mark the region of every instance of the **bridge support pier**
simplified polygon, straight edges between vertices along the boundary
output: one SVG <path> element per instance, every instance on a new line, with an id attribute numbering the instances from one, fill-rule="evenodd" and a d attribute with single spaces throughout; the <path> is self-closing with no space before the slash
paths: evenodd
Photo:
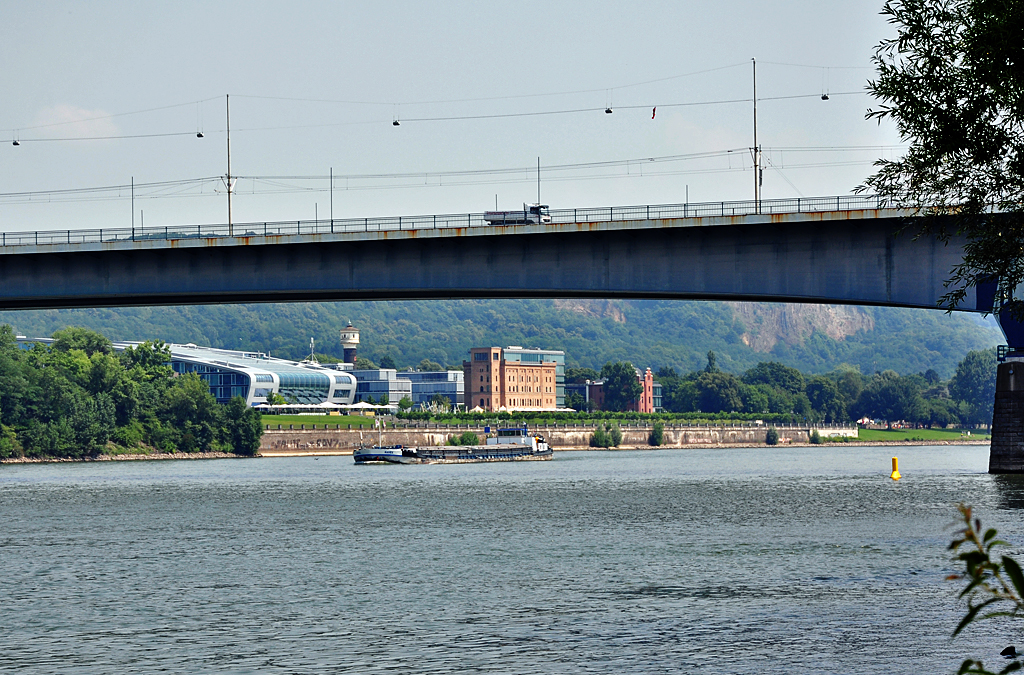
<path id="1" fill-rule="evenodd" d="M 1013 318 L 1007 310 L 998 315 L 1000 325 L 1007 339 L 1009 351 L 1005 361 L 997 365 L 996 386 L 991 435 L 989 474 L 1024 473 L 1024 325 Z"/>
<path id="2" fill-rule="evenodd" d="M 995 474 L 1010 473 L 1024 473 L 1024 361 L 1008 361 L 997 365 L 996 388 L 991 435 L 989 473 Z"/>

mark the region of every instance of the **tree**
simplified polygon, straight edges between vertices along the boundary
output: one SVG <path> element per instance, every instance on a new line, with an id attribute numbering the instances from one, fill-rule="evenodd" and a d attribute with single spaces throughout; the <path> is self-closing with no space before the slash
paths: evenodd
<path id="1" fill-rule="evenodd" d="M 606 363 L 599 376 L 605 381 L 604 388 L 604 409 L 611 411 L 624 411 L 639 398 L 643 391 L 643 387 L 638 380 L 636 370 L 632 364 L 628 362 Z"/>
<path id="2" fill-rule="evenodd" d="M 698 393 L 700 409 L 703 412 L 729 412 L 742 410 L 741 388 L 742 382 L 734 375 L 717 371 L 703 373 L 696 379 L 696 388 Z"/>
<path id="3" fill-rule="evenodd" d="M 712 351 L 707 352 L 707 364 L 704 370 L 707 373 L 715 373 L 719 372 L 716 361 L 716 354 Z"/>
<path id="4" fill-rule="evenodd" d="M 890 369 L 875 375 L 863 390 L 857 402 L 858 417 L 864 415 L 889 421 L 920 419 L 923 415 L 921 411 L 923 403 L 918 386 L 911 378 L 903 377 Z"/>
<path id="5" fill-rule="evenodd" d="M 836 423 L 847 419 L 846 405 L 836 383 L 825 377 L 814 377 L 807 383 L 806 393 L 812 407 L 821 414 L 824 421 L 830 423 Z"/>
<path id="6" fill-rule="evenodd" d="M 418 368 L 421 371 L 440 371 L 444 370 L 443 364 L 438 363 L 424 357 L 419 363 Z"/>
<path id="7" fill-rule="evenodd" d="M 360 370 L 372 370 L 377 369 L 377 365 L 368 359 L 364 357 L 357 357 L 355 364 L 355 369 Z"/>
<path id="8" fill-rule="evenodd" d="M 779 440 L 779 434 L 775 426 L 769 426 L 766 431 L 766 445 L 777 445 Z"/>
<path id="9" fill-rule="evenodd" d="M 447 412 L 451 410 L 452 404 L 451 399 L 439 393 L 435 393 L 429 400 L 429 406 L 433 411 L 440 412 Z"/>
<path id="10" fill-rule="evenodd" d="M 664 425 L 661 421 L 657 421 L 653 426 L 651 434 L 649 436 L 649 444 L 652 446 L 659 446 L 663 443 L 664 435 Z"/>
<path id="11" fill-rule="evenodd" d="M 396 369 L 397 367 L 393 358 L 389 354 L 385 354 L 384 356 L 380 358 L 379 364 L 381 369 Z"/>
<path id="12" fill-rule="evenodd" d="M 761 362 L 746 372 L 743 376 L 743 381 L 748 384 L 764 384 L 784 390 L 795 395 L 803 392 L 805 386 L 804 377 L 797 369 L 789 367 L 777 362 Z"/>
<path id="13" fill-rule="evenodd" d="M 588 380 L 594 381 L 599 379 L 599 373 L 595 370 L 591 368 L 577 367 L 566 367 L 564 377 L 566 383 L 579 384 L 583 384 Z"/>
<path id="14" fill-rule="evenodd" d="M 583 411 L 588 408 L 589 404 L 580 393 L 572 392 L 567 392 L 565 398 L 565 405 L 570 408 L 577 411 Z"/>
<path id="15" fill-rule="evenodd" d="M 224 408 L 226 440 L 236 455 L 253 456 L 258 452 L 263 431 L 260 412 L 246 405 L 245 400 L 240 395 L 232 398 Z"/>
<path id="16" fill-rule="evenodd" d="M 87 328 L 77 327 L 69 327 L 53 332 L 52 337 L 54 341 L 51 347 L 57 352 L 67 352 L 73 350 L 80 350 L 91 356 L 97 352 L 108 354 L 113 351 L 112 343 L 108 338 Z"/>
<path id="17" fill-rule="evenodd" d="M 407 411 L 413 407 L 413 403 L 412 399 L 408 396 L 403 396 L 400 400 L 398 404 L 400 410 Z"/>
<path id="18" fill-rule="evenodd" d="M 993 278 L 998 282 L 997 298 L 1019 318 L 1024 316 L 1024 307 L 1013 294 L 1024 278 L 1024 107 L 1020 102 L 1024 86 L 1024 6 L 1020 0 L 889 0 L 881 11 L 897 29 L 897 36 L 880 42 L 873 58 L 879 74 L 867 87 L 882 105 L 868 112 L 868 118 L 894 120 L 900 135 L 911 144 L 902 159 L 876 161 L 877 171 L 859 190 L 873 190 L 897 205 L 916 209 L 924 218 L 918 234 L 933 234 L 946 241 L 953 231 L 967 237 L 963 261 L 952 270 L 941 304 L 949 310 L 966 299 L 970 288 Z"/>
<path id="19" fill-rule="evenodd" d="M 952 398 L 964 404 L 966 415 L 964 421 L 970 424 L 988 424 L 992 422 L 995 394 L 997 360 L 994 348 L 982 351 L 970 351 L 958 365 L 956 372 L 950 382 L 949 391 Z"/>

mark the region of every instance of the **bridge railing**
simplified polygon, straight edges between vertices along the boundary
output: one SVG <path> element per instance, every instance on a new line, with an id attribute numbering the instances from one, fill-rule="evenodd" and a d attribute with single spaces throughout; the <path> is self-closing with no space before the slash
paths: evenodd
<path id="1" fill-rule="evenodd" d="M 321 234 L 339 234 L 363 232 L 468 228 L 488 226 L 503 226 L 501 222 L 485 221 L 483 213 L 466 213 L 372 218 L 249 223 L 163 226 L 144 228 L 116 228 L 14 232 L 0 232 L 0 247 L 162 240 L 214 239 L 230 237 L 272 237 Z M 723 217 L 770 214 L 883 209 L 886 205 L 881 197 L 853 195 L 847 196 L 798 198 L 754 201 L 755 200 L 652 205 L 616 206 L 576 209 L 555 209 L 550 211 L 552 224 L 563 224 L 707 217 Z M 521 220 L 517 222 L 510 220 L 506 226 L 522 225 Z"/>

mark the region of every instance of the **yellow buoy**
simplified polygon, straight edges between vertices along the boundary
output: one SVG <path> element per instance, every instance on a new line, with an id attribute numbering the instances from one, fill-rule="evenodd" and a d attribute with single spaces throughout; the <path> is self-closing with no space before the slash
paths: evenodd
<path id="1" fill-rule="evenodd" d="M 892 472 L 890 478 L 897 481 L 901 478 L 898 468 L 898 457 L 892 457 Z"/>

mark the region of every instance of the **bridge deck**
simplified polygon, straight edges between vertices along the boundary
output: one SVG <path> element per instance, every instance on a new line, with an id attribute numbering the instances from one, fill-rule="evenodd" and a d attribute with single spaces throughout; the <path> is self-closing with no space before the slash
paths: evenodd
<path id="1" fill-rule="evenodd" d="M 890 218 L 911 215 L 904 210 L 883 208 L 879 197 L 838 196 L 776 200 L 720 202 L 685 204 L 622 206 L 551 210 L 551 223 L 537 224 L 512 223 L 504 224 L 486 222 L 483 213 L 450 214 L 308 221 L 289 221 L 223 224 L 161 226 L 146 228 L 122 228 L 76 229 L 0 233 L 0 255 L 52 252 L 146 249 L 170 247 L 243 246 L 437 237 L 488 236 L 507 234 L 563 233 L 609 229 L 696 227 L 735 224 L 845 219 Z"/>

